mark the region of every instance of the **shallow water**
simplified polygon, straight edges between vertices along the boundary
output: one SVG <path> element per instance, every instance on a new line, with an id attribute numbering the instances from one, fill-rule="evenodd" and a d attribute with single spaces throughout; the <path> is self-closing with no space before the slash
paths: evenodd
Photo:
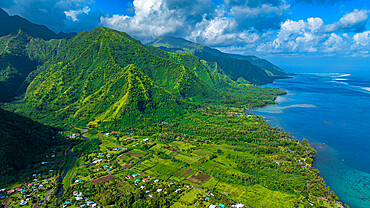
<path id="1" fill-rule="evenodd" d="M 268 86 L 276 86 L 287 91 L 288 95 L 280 96 L 276 99 L 277 104 L 251 110 L 249 112 L 264 116 L 266 120 L 273 126 L 279 126 L 291 133 L 293 137 L 300 138 L 307 138 L 318 153 L 315 159 L 314 166 L 319 169 L 321 175 L 325 180 L 328 186 L 334 190 L 341 200 L 350 206 L 355 208 L 364 207 L 370 207 L 370 89 L 370 74 L 319 73 L 297 75 L 290 79 L 278 80 Z"/>

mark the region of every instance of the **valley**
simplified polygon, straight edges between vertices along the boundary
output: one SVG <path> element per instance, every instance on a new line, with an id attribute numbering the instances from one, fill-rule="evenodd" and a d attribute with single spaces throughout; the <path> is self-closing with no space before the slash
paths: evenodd
<path id="1" fill-rule="evenodd" d="M 343 207 L 335 193 L 326 186 L 317 169 L 311 167 L 316 153 L 305 140 L 296 140 L 280 128 L 270 126 L 259 116 L 246 114 L 247 109 L 275 103 L 276 96 L 287 93 L 279 88 L 259 87 L 278 78 L 288 78 L 287 73 L 266 60 L 253 56 L 240 56 L 229 54 L 181 39 L 167 38 L 145 45 L 123 32 L 102 27 L 62 37 L 58 35 L 49 39 L 30 32 L 21 26 L 0 38 L 0 109 L 1 116 L 0 125 L 1 142 L 0 157 L 1 166 L 0 197 L 1 207 L 190 207 Z M 0 14 L 0 18 L 8 19 L 10 15 Z"/>

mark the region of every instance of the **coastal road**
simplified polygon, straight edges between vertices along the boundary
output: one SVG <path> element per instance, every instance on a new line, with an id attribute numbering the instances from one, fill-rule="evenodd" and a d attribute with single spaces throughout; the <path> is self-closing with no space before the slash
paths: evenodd
<path id="1" fill-rule="evenodd" d="M 73 166 L 75 163 L 77 159 L 77 155 L 75 155 L 72 151 L 72 150 L 76 145 L 69 149 L 68 154 L 74 159 L 72 163 L 68 166 L 62 175 L 59 181 L 59 184 L 61 184 L 61 187 L 57 194 L 57 198 L 58 200 L 63 196 L 65 189 L 63 188 L 63 184 L 62 184 L 64 179 L 68 172 Z M 84 134 L 88 132 L 88 129 L 83 129 L 84 131 L 85 132 L 80 135 L 86 141 L 90 140 L 90 138 L 86 137 Z"/>

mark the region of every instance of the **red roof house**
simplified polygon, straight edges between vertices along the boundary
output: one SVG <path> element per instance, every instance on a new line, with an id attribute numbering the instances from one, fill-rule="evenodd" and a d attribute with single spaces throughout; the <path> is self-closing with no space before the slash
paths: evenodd
<path id="1" fill-rule="evenodd" d="M 11 194 L 15 192 L 15 190 L 13 188 L 12 190 L 8 190 L 7 193 L 7 194 Z"/>

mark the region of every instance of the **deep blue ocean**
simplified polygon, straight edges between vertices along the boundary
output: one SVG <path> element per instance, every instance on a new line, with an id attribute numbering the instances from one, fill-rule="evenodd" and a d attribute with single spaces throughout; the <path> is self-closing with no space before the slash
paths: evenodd
<path id="1" fill-rule="evenodd" d="M 319 170 L 327 185 L 335 191 L 341 201 L 354 208 L 370 208 L 370 72 L 358 72 L 356 73 L 310 73 L 294 75 L 292 79 L 285 79 L 277 80 L 268 86 L 278 87 L 287 91 L 287 95 L 280 96 L 276 99 L 277 104 L 250 110 L 248 112 L 263 116 L 270 125 L 282 127 L 294 137 L 298 139 L 307 138 L 312 146 L 318 153 L 314 161 L 314 166 Z"/>

